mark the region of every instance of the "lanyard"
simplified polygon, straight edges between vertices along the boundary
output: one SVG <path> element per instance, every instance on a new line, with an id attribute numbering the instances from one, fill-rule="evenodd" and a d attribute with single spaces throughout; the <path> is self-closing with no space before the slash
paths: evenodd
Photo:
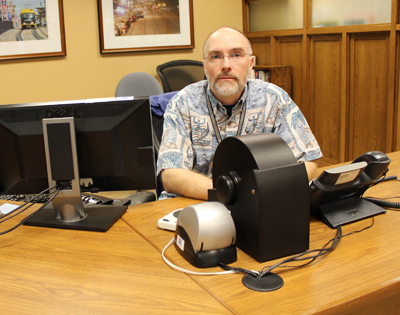
<path id="1" fill-rule="evenodd" d="M 207 87 L 205 87 L 206 98 L 207 102 L 208 110 L 216 137 L 219 145 L 222 140 L 221 136 L 216 120 L 207 91 Z M 246 108 L 246 102 L 245 99 L 242 105 L 240 119 L 238 128 L 236 136 L 240 135 L 241 130 L 243 126 L 245 116 Z"/>

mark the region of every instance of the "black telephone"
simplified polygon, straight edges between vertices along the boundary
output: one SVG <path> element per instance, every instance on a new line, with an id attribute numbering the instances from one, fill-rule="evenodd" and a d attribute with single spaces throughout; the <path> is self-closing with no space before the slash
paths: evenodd
<path id="1" fill-rule="evenodd" d="M 364 161 L 368 164 L 364 171 L 364 173 L 372 179 L 375 180 L 385 175 L 389 171 L 388 166 L 391 161 L 387 156 L 387 155 L 382 152 L 378 151 L 370 151 L 364 154 L 363 154 L 355 159 L 352 163 L 356 163 Z"/>
<path id="2" fill-rule="evenodd" d="M 383 178 L 388 171 L 388 167 L 391 161 L 385 154 L 379 151 L 370 151 L 358 157 L 350 164 L 325 170 L 321 175 L 310 183 L 310 209 L 312 214 L 317 214 L 332 228 L 378 214 L 387 212 L 385 210 L 374 203 L 361 197 L 368 188 L 377 181 Z"/>

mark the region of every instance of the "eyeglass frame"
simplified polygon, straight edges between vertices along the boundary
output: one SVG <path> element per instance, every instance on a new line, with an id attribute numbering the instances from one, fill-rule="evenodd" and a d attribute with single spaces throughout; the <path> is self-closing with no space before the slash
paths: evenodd
<path id="1" fill-rule="evenodd" d="M 212 60 L 211 56 L 209 57 L 203 57 L 203 60 L 209 60 L 210 63 L 214 63 L 213 62 L 218 60 L 220 64 L 221 63 L 222 63 L 226 56 L 229 60 L 235 62 L 239 62 L 243 59 L 236 61 L 235 61 L 231 59 L 232 55 L 238 54 L 241 58 L 242 57 L 246 55 L 248 55 L 250 58 L 252 55 L 252 53 L 243 53 L 233 52 L 231 53 L 226 55 L 222 54 L 219 54 L 215 53 L 215 55 L 218 55 L 218 58 L 213 58 Z M 223 58 L 220 57 L 222 56 Z M 216 62 L 215 64 L 217 64 Z"/>

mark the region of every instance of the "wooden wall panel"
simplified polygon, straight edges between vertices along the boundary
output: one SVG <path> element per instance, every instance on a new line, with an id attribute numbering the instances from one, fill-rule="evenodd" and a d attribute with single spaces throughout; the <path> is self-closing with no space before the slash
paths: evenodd
<path id="1" fill-rule="evenodd" d="M 388 135 L 393 127 L 393 114 L 389 117 L 388 90 L 388 79 L 390 38 L 389 33 L 378 34 L 358 34 L 350 35 L 349 72 L 350 85 L 349 94 L 349 129 L 348 154 L 347 158 L 350 160 L 367 151 L 373 150 L 377 150 L 385 152 L 392 152 L 391 140 Z"/>
<path id="2" fill-rule="evenodd" d="M 256 56 L 256 64 L 263 65 L 271 65 L 271 48 L 270 39 L 269 37 L 265 38 L 260 38 L 250 39 L 252 47 L 253 55 Z"/>
<path id="3" fill-rule="evenodd" d="M 390 23 L 311 28 L 311 10 L 312 0 L 303 0 L 303 28 L 297 29 L 256 32 L 249 32 L 248 2 L 258 0 L 242 0 L 245 17 L 243 30 L 253 43 L 259 40 L 268 44 L 264 48 L 258 43 L 257 56 L 266 65 L 283 65 L 292 67 L 292 98 L 299 105 L 321 145 L 324 155 L 323 164 L 349 161 L 370 150 L 377 150 L 389 153 L 400 148 L 400 0 L 392 0 Z"/>
<path id="4" fill-rule="evenodd" d="M 341 53 L 342 37 L 338 35 L 327 36 L 326 34 L 319 36 L 311 36 L 310 41 L 310 84 L 310 118 L 309 123 L 312 130 L 318 141 L 324 155 L 323 162 L 330 164 L 335 164 L 341 162 L 340 154 L 341 148 L 340 143 L 342 134 L 345 129 L 346 122 L 341 119 L 343 110 L 341 91 L 341 86 L 342 82 L 341 77 L 342 60 Z"/>
<path id="5" fill-rule="evenodd" d="M 400 33 L 396 31 L 396 68 L 395 89 L 395 115 L 396 119 L 395 124 L 395 132 L 394 132 L 396 136 L 395 141 L 395 145 L 394 150 L 396 151 L 400 150 Z"/>
<path id="6" fill-rule="evenodd" d="M 284 65 L 290 65 L 292 70 L 292 98 L 299 107 L 303 110 L 303 86 L 301 82 L 303 82 L 303 55 L 302 36 L 291 36 L 287 37 L 277 37 L 276 40 L 275 49 L 272 53 L 274 54 L 273 59 L 275 60 L 275 64 Z"/>

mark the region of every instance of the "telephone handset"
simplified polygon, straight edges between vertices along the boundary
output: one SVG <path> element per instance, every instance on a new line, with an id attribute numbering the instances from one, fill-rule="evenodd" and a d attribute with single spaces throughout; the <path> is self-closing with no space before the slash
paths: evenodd
<path id="1" fill-rule="evenodd" d="M 376 181 L 384 176 L 388 171 L 388 167 L 391 161 L 385 154 L 379 151 L 369 151 L 356 158 L 352 163 L 345 165 L 325 170 L 321 175 L 310 183 L 310 209 L 312 214 L 318 212 L 327 224 L 332 227 L 358 220 L 362 218 L 380 213 L 385 213 L 385 210 L 360 197 Z M 370 210 L 375 214 L 362 214 L 366 210 Z M 376 207 L 375 209 L 369 209 Z"/>
<path id="2" fill-rule="evenodd" d="M 367 162 L 367 166 L 363 172 L 371 178 L 371 179 L 375 180 L 385 175 L 388 171 L 388 166 L 391 161 L 383 152 L 377 151 L 370 151 L 366 153 L 361 155 L 355 159 L 352 163 L 357 163 L 363 161 Z"/>

